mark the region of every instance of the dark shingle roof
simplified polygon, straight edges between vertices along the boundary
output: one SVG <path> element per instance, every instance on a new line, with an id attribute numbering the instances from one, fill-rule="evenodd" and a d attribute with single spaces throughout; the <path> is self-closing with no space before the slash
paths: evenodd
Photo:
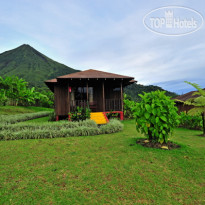
<path id="1" fill-rule="evenodd" d="M 136 82 L 138 82 L 134 80 L 134 77 L 126 76 L 112 73 L 106 72 L 90 69 L 91 70 L 87 70 L 74 73 L 65 75 L 64 76 L 60 76 L 54 79 L 46 80 L 45 83 L 49 88 L 50 90 L 54 91 L 54 85 L 61 79 L 96 79 L 124 79 L 124 85 L 128 85 Z"/>
<path id="2" fill-rule="evenodd" d="M 44 82 L 51 83 L 56 83 L 57 81 L 57 79 L 50 79 L 52 80 L 47 80 Z"/>
<path id="3" fill-rule="evenodd" d="M 192 91 L 187 93 L 186 93 L 182 95 L 178 96 L 172 99 L 176 100 L 185 101 L 190 99 L 191 98 L 196 98 L 200 96 L 198 95 L 194 95 L 192 94 L 198 91 Z"/>
<path id="4" fill-rule="evenodd" d="M 77 78 L 100 78 L 98 79 L 103 78 L 114 78 L 118 79 L 116 78 L 130 79 L 134 79 L 134 77 L 126 76 L 112 73 L 106 72 L 90 69 L 88 70 L 82 71 L 70 74 L 57 77 L 58 79 L 62 78 L 66 79 Z"/>

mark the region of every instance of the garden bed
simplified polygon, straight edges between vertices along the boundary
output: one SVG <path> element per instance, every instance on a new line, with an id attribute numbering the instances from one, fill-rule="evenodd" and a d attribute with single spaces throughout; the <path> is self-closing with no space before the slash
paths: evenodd
<path id="1" fill-rule="evenodd" d="M 164 143 L 162 144 L 158 142 L 155 142 L 144 139 L 138 139 L 136 142 L 136 143 L 141 145 L 145 147 L 152 148 L 163 149 L 168 150 L 180 148 L 180 145 L 174 143 L 170 141 L 169 140 L 167 144 Z"/>
<path id="2" fill-rule="evenodd" d="M 86 121 L 72 122 L 66 121 L 52 122 L 42 123 L 44 124 L 38 123 L 25 123 L 27 122 L 7 125 L 4 125 L 0 127 L 0 140 L 9 140 L 30 139 L 54 138 L 64 137 L 83 136 L 89 136 L 102 134 L 106 134 L 118 132 L 123 130 L 123 125 L 120 121 L 116 120 L 111 120 L 108 124 L 98 127 L 96 123 L 94 121 L 90 120 L 84 120 Z"/>
<path id="3" fill-rule="evenodd" d="M 13 115 L 1 115 L 0 118 L 0 127 L 4 125 L 14 124 L 16 123 L 25 121 L 29 120 L 43 117 L 47 116 L 53 112 L 50 111 L 40 111 L 42 112 L 30 113 L 21 114 Z"/>

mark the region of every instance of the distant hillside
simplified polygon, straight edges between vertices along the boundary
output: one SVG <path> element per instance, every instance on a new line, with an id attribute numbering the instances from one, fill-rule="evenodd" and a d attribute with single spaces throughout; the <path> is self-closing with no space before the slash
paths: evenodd
<path id="1" fill-rule="evenodd" d="M 154 86 L 152 85 L 146 86 L 138 84 L 132 84 L 130 85 L 126 87 L 125 87 L 124 91 L 127 95 L 131 97 L 131 99 L 136 101 L 140 99 L 139 94 L 143 94 L 143 92 L 149 92 L 158 90 L 165 91 L 166 91 L 166 95 L 172 97 L 174 97 L 179 96 L 177 94 L 169 91 L 167 91 L 158 86 Z"/>
<path id="2" fill-rule="evenodd" d="M 54 78 L 57 76 L 59 76 L 71 73 L 77 72 L 77 70 L 71 68 L 65 65 L 59 63 L 49 58 L 36 50 L 30 46 L 24 44 L 24 45 L 9 51 L 0 54 L 0 76 L 8 76 L 15 75 L 20 77 L 24 79 L 28 82 L 30 87 L 45 88 L 47 87 L 44 83 L 45 80 Z"/>

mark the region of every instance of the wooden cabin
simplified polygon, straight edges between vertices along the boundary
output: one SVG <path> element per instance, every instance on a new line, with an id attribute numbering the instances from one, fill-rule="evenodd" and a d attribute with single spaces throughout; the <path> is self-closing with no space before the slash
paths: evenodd
<path id="1" fill-rule="evenodd" d="M 176 97 L 172 99 L 176 100 L 175 101 L 176 106 L 177 106 L 179 114 L 181 112 L 189 113 L 188 112 L 189 110 L 195 107 L 192 105 L 188 105 L 184 103 L 186 101 L 191 99 L 195 99 L 195 98 L 199 97 L 199 95 L 195 95 L 193 94 L 197 91 L 192 91 L 187 93 L 186 93 L 182 95 Z"/>
<path id="2" fill-rule="evenodd" d="M 45 81 L 46 84 L 53 93 L 54 91 L 55 105 L 55 112 L 58 119 L 69 115 L 67 114 L 75 110 L 77 106 L 82 107 L 89 106 L 92 112 L 107 112 L 114 111 L 123 113 L 123 88 L 128 85 L 134 83 L 134 77 L 125 76 L 111 73 L 94 70 L 90 69 L 91 70 L 82 71 L 58 77 L 54 79 Z"/>

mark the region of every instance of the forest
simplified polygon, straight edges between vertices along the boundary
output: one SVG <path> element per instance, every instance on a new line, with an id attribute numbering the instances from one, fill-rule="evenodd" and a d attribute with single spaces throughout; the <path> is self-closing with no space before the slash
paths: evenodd
<path id="1" fill-rule="evenodd" d="M 24 80 L 23 79 L 16 76 L 8 76 L 4 77 L 4 78 L 0 76 L 0 105 L 26 106 L 34 106 L 49 107 L 53 107 L 53 93 L 49 91 L 45 90 L 41 91 L 42 92 L 37 91 L 35 87 L 31 87 L 31 88 L 28 87 L 28 83 Z"/>

